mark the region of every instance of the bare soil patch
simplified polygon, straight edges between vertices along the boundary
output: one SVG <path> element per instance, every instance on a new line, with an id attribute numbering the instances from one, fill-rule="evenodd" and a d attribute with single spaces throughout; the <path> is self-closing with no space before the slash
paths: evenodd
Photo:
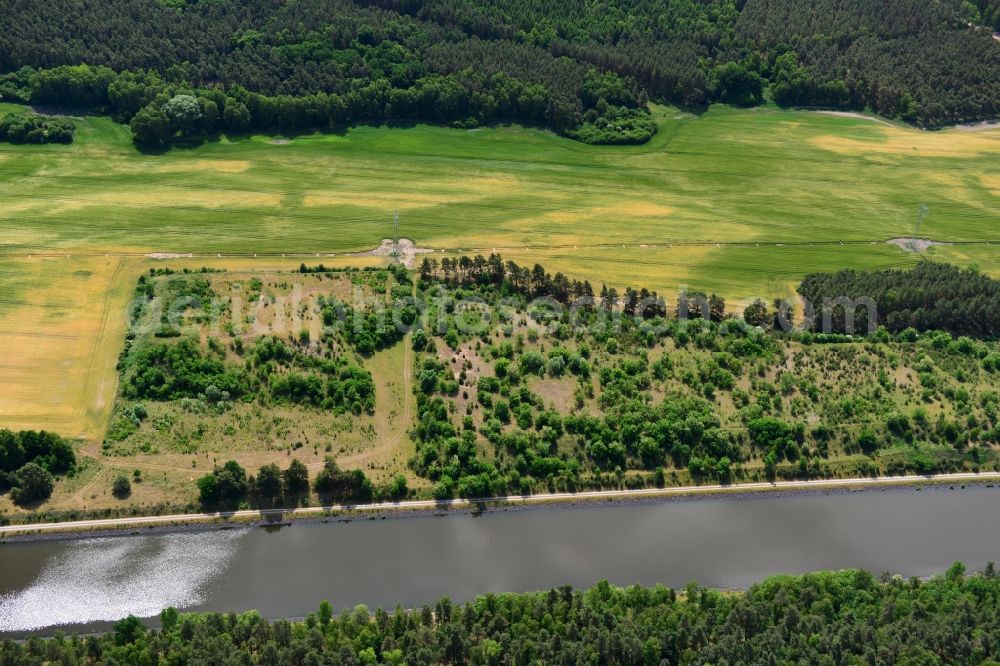
<path id="1" fill-rule="evenodd" d="M 408 268 L 412 268 L 418 254 L 422 254 L 434 252 L 431 248 L 418 247 L 411 239 L 401 238 L 395 244 L 392 239 L 384 238 L 379 246 L 371 250 L 357 253 L 350 253 L 344 256 L 373 256 L 391 259 L 397 259 Z"/>
<path id="2" fill-rule="evenodd" d="M 148 258 L 159 260 L 166 260 L 186 258 L 193 258 L 193 253 L 178 253 L 158 252 L 156 253 L 151 253 L 144 255 Z"/>
<path id="3" fill-rule="evenodd" d="M 950 245 L 950 243 L 917 238 L 894 238 L 887 241 L 889 244 L 894 245 L 908 252 L 912 252 L 921 253 L 925 251 L 930 247 L 940 245 Z"/>

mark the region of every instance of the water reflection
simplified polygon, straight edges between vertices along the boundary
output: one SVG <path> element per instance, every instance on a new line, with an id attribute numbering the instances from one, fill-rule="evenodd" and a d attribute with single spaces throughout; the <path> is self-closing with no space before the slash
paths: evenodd
<path id="1" fill-rule="evenodd" d="M 150 537 L 89 539 L 77 542 L 48 559 L 35 579 L 25 588 L 0 597 L 0 632 L 25 631 L 55 625 L 117 620 L 130 613 L 144 618 L 155 616 L 166 606 L 187 607 L 203 604 L 207 597 L 207 584 L 215 573 L 228 569 L 237 551 L 237 543 L 245 536 L 245 529 L 225 532 L 172 534 Z"/>

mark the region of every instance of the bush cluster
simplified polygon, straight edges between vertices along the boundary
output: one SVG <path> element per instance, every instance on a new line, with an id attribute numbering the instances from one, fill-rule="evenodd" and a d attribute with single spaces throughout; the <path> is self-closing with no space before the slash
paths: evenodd
<path id="1" fill-rule="evenodd" d="M 71 444 L 56 434 L 44 431 L 23 431 L 16 433 L 5 429 L 0 431 L 0 491 L 10 490 L 12 498 L 17 504 L 29 504 L 48 499 L 53 491 L 56 476 L 72 474 L 76 466 L 76 456 Z"/>
<path id="2" fill-rule="evenodd" d="M 30 144 L 38 144 L 55 143 L 68 144 L 72 142 L 76 127 L 69 121 L 57 118 L 27 113 L 11 113 L 0 118 L 0 141 L 6 141 L 17 144 L 25 143 Z"/>

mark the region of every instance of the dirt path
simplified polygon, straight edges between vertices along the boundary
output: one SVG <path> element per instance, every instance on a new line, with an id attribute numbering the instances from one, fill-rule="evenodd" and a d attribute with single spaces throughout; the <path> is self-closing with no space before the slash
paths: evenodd
<path id="1" fill-rule="evenodd" d="M 412 344 L 409 333 L 401 343 L 405 345 L 404 357 L 403 380 L 403 409 L 399 426 L 396 431 L 385 441 L 376 447 L 364 452 L 343 457 L 337 459 L 338 464 L 356 466 L 387 452 L 398 446 L 406 435 L 411 424 L 412 414 L 412 376 L 413 372 L 412 363 Z M 316 463 L 310 464 L 310 467 L 322 467 L 323 463 Z"/>
<path id="2" fill-rule="evenodd" d="M 792 238 L 782 241 L 771 240 L 755 241 L 665 239 L 657 243 L 563 243 L 512 245 L 491 247 L 414 247 L 413 255 L 409 260 L 414 261 L 417 255 L 424 253 L 442 254 L 446 255 L 503 253 L 508 252 L 568 250 L 662 250 L 676 248 L 707 247 L 726 248 L 765 247 L 856 246 L 887 242 L 892 239 L 872 236 L 867 238 L 816 240 L 799 240 Z M 70 259 L 83 257 L 159 258 L 170 257 L 196 259 L 303 259 L 344 258 L 374 256 L 389 258 L 392 252 L 390 239 L 387 251 L 385 243 L 374 249 L 360 252 L 335 253 L 331 252 L 269 252 L 215 253 L 159 254 L 97 251 L 41 252 L 28 253 L 6 251 L 0 248 L 0 258 L 61 258 Z M 991 245 L 997 243 L 1000 239 L 981 238 L 979 239 L 947 242 L 954 245 L 971 246 Z M 401 253 L 403 241 L 407 239 L 401 239 Z"/>
<path id="3" fill-rule="evenodd" d="M 857 112 L 828 110 L 815 111 L 820 114 L 827 115 L 851 118 L 873 122 L 889 126 L 893 126 L 891 123 L 881 118 L 875 117 Z"/>
<path id="4" fill-rule="evenodd" d="M 99 479 L 101 479 L 110 468 L 102 461 L 99 460 L 100 467 L 95 474 L 93 479 L 84 486 L 75 494 L 75 498 L 79 501 L 83 501 L 86 497 L 86 493 L 90 491 L 92 487 L 96 484 Z"/>
<path id="5" fill-rule="evenodd" d="M 124 259 L 119 259 L 114 272 L 110 279 L 111 288 L 108 292 L 103 305 L 103 311 L 100 327 L 91 347 L 91 362 L 88 367 L 85 382 L 85 387 L 91 387 L 95 367 L 94 360 L 100 358 L 100 345 L 105 342 L 105 337 L 112 312 L 115 295 L 114 287 L 117 283 L 127 263 Z M 96 391 L 94 409 L 96 413 L 100 413 L 105 407 L 105 391 L 108 373 L 104 372 Z M 117 372 L 115 372 L 116 382 L 117 391 Z"/>
<path id="6" fill-rule="evenodd" d="M 654 489 L 591 491 L 575 493 L 549 493 L 529 496 L 515 495 L 492 498 L 387 502 L 351 506 L 339 505 L 293 509 L 269 509 L 109 519 L 88 520 L 58 523 L 0 526 L 0 536 L 27 533 L 35 534 L 62 531 L 86 531 L 121 528 L 132 526 L 168 525 L 238 519 L 257 520 L 270 516 L 280 516 L 286 519 L 303 518 L 347 511 L 377 511 L 442 510 L 476 508 L 484 503 L 526 506 L 563 502 L 627 500 L 650 498 L 684 497 L 730 493 L 785 491 L 805 491 L 910 485 L 928 483 L 949 483 L 986 482 L 1000 479 L 1000 472 L 967 472 L 930 476 L 866 477 L 858 478 L 797 481 L 757 482 L 726 485 L 683 486 Z"/>

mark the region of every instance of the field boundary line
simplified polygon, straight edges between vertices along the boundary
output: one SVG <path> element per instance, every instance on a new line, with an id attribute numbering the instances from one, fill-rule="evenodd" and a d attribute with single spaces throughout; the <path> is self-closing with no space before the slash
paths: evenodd
<path id="1" fill-rule="evenodd" d="M 532 250 L 627 249 L 670 249 L 676 247 L 733 247 L 738 248 L 773 247 L 848 246 L 869 245 L 890 242 L 894 237 L 838 240 L 735 241 L 711 240 L 654 240 L 647 242 L 612 243 L 530 244 L 490 248 L 462 247 L 443 247 L 427 248 L 433 253 L 453 254 L 467 252 L 514 252 Z M 15 252 L 0 251 L 0 259 L 46 258 L 87 258 L 100 257 L 123 258 L 138 258 L 164 262 L 174 260 L 197 259 L 235 259 L 257 258 L 310 259 L 357 258 L 359 252 L 371 252 L 367 250 L 307 250 L 298 250 L 281 252 L 269 251 L 248 251 L 224 253 L 171 251 L 168 258 L 153 257 L 149 252 L 106 252 L 97 250 L 75 251 L 71 249 L 59 251 L 26 252 L 22 250 Z M 967 246 L 1000 244 L 1000 238 L 985 239 L 933 241 L 940 244 L 956 246 Z"/>

